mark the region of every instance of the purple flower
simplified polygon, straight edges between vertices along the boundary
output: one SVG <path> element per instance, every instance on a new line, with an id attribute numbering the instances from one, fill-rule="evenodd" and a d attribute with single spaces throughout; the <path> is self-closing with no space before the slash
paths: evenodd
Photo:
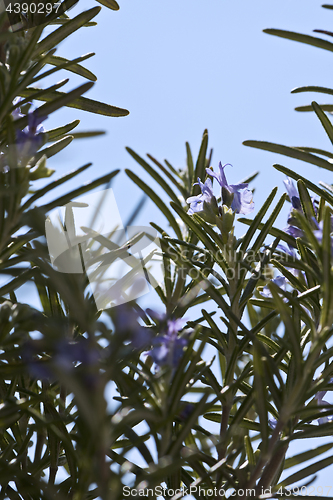
<path id="1" fill-rule="evenodd" d="M 100 354 L 96 348 L 92 348 L 89 342 L 82 339 L 78 341 L 72 341 L 64 340 L 58 343 L 53 361 L 54 365 L 58 368 L 70 371 L 73 369 L 76 363 L 80 362 L 83 366 L 88 367 L 95 365 L 100 359 Z"/>
<path id="2" fill-rule="evenodd" d="M 25 345 L 22 355 L 22 359 L 26 364 L 29 372 L 32 377 L 42 380 L 56 380 L 60 373 L 64 375 L 73 373 L 79 362 L 82 368 L 81 373 L 84 373 L 88 382 L 89 376 L 89 369 L 97 365 L 101 358 L 99 351 L 94 347 L 92 347 L 89 341 L 82 339 L 77 341 L 65 339 L 62 339 L 51 349 L 51 353 L 46 359 L 45 354 L 45 345 L 39 341 L 28 341 Z"/>
<path id="3" fill-rule="evenodd" d="M 291 258 L 292 256 L 293 261 L 297 261 L 298 259 L 297 254 L 294 248 L 287 247 L 281 244 L 278 244 L 276 248 L 283 252 L 283 253 L 288 254 Z M 300 277 L 302 274 L 305 278 L 305 274 L 303 273 L 298 269 L 291 267 L 290 263 L 285 263 L 286 267 L 290 267 L 290 271 L 297 277 Z"/>
<path id="4" fill-rule="evenodd" d="M 295 226 L 290 225 L 282 230 L 285 232 L 296 239 L 296 238 L 300 238 L 304 237 L 304 233 L 302 230 Z"/>
<path id="5" fill-rule="evenodd" d="M 169 335 L 173 335 L 178 333 L 185 325 L 188 319 L 182 318 L 170 318 L 167 313 L 159 313 L 147 307 L 146 313 L 158 323 L 161 330 Z"/>
<path id="6" fill-rule="evenodd" d="M 137 349 L 141 349 L 149 344 L 151 340 L 151 335 L 148 328 L 146 328 L 139 323 L 140 316 L 138 312 L 127 304 L 122 304 L 114 308 L 112 312 L 112 320 L 115 326 L 115 331 L 123 336 L 129 335 L 133 346 Z"/>
<path id="7" fill-rule="evenodd" d="M 51 366 L 57 378 L 69 375 L 77 375 L 87 391 L 95 391 L 100 384 L 99 367 L 99 363 L 101 360 L 101 352 L 86 339 L 80 338 L 79 340 L 75 341 L 64 340 L 57 345 L 55 354 L 52 360 Z"/>
<path id="8" fill-rule="evenodd" d="M 303 210 L 301 204 L 299 194 L 291 178 L 287 176 L 287 180 L 283 181 L 285 185 L 286 189 L 292 205 L 288 218 L 288 227 L 284 229 L 285 232 L 295 238 L 304 238 L 304 232 L 298 227 L 293 224 L 297 224 L 297 219 L 293 215 L 293 209 L 303 214 Z M 318 211 L 318 201 L 313 198 L 311 198 L 315 214 L 317 215 Z"/>
<path id="9" fill-rule="evenodd" d="M 276 248 L 285 253 L 291 256 L 294 260 L 298 260 L 297 257 L 296 251 L 292 248 L 286 247 L 286 246 L 282 244 L 278 244 Z"/>
<path id="10" fill-rule="evenodd" d="M 160 367 L 169 365 L 171 367 L 176 368 L 184 352 L 184 347 L 188 344 L 188 339 L 184 337 L 179 337 L 178 334 L 185 324 L 186 320 L 181 318 L 175 319 L 167 319 L 167 315 L 159 315 L 161 332 L 163 334 L 154 338 L 152 342 L 153 348 L 147 352 L 153 359 L 156 365 Z M 152 317 L 156 316 L 154 312 L 150 310 L 146 310 Z"/>
<path id="11" fill-rule="evenodd" d="M 23 117 L 24 116 L 21 112 L 19 107 L 18 107 L 13 110 L 12 115 L 14 119 L 15 120 L 16 120 Z"/>
<path id="12" fill-rule="evenodd" d="M 215 178 L 219 183 L 221 187 L 221 193 L 222 203 L 232 208 L 235 213 L 239 213 L 245 215 L 253 211 L 254 209 L 254 204 L 251 190 L 247 189 L 249 184 L 245 183 L 242 183 L 234 185 L 229 185 L 225 176 L 224 169 L 228 164 L 222 165 L 221 161 L 219 164 L 219 173 L 214 172 L 209 168 L 206 169 L 207 174 Z"/>
<path id="13" fill-rule="evenodd" d="M 270 427 L 270 428 L 274 430 L 277 424 L 277 419 L 276 419 L 273 417 L 268 419 L 268 423 Z"/>
<path id="14" fill-rule="evenodd" d="M 297 210 L 302 210 L 301 205 L 299 194 L 294 184 L 292 179 L 289 177 L 286 178 L 288 179 L 283 181 L 284 183 L 293 208 Z"/>
<path id="15" fill-rule="evenodd" d="M 169 335 L 174 335 L 178 333 L 183 328 L 186 323 L 186 319 L 180 318 L 176 319 L 169 319 L 167 322 L 167 326 L 168 330 L 167 330 Z"/>
<path id="16" fill-rule="evenodd" d="M 146 312 L 147 314 L 157 322 L 162 322 L 167 320 L 167 314 L 163 313 L 160 313 L 152 309 L 148 308 L 147 307 Z"/>
<path id="17" fill-rule="evenodd" d="M 153 358 L 155 363 L 159 366 L 163 366 L 168 365 L 176 368 L 179 362 L 183 355 L 183 349 L 188 344 L 188 340 L 184 338 L 179 338 L 174 335 L 167 335 L 162 337 L 158 337 L 155 339 L 153 341 L 154 348 L 147 353 Z"/>
<path id="18" fill-rule="evenodd" d="M 273 283 L 283 290 L 286 291 L 287 281 L 287 279 L 283 276 L 278 276 L 270 281 L 273 282 Z M 269 289 L 268 285 L 266 285 L 260 293 L 263 297 L 268 298 L 272 298 L 273 296 L 270 290 Z"/>
<path id="19" fill-rule="evenodd" d="M 296 226 L 292 225 L 295 223 L 297 224 L 296 218 L 292 217 L 292 213 L 294 209 L 300 212 L 304 212 L 302 210 L 299 194 L 295 186 L 292 179 L 289 177 L 286 178 L 288 179 L 283 181 L 285 185 L 286 189 L 292 205 L 288 218 L 288 227 L 283 229 L 285 232 L 296 239 L 296 238 L 300 238 L 304 237 L 304 232 Z"/>
<path id="20" fill-rule="evenodd" d="M 315 395 L 315 399 L 317 402 L 318 406 L 332 405 L 328 402 L 323 399 L 327 392 L 328 391 L 320 391 Z M 320 425 L 324 423 L 332 422 L 333 420 L 333 416 L 329 416 L 327 417 L 323 417 L 318 419 L 318 424 Z M 331 378 L 329 382 L 331 385 L 333 382 L 333 378 Z"/>
<path id="21" fill-rule="evenodd" d="M 199 185 L 201 190 L 201 194 L 187 198 L 186 202 L 190 204 L 190 207 L 188 211 L 189 216 L 195 214 L 193 213 L 198 213 L 203 212 L 205 208 L 206 208 L 204 204 L 213 204 L 217 206 L 216 198 L 214 197 L 212 183 L 211 179 L 208 178 L 203 184 L 198 177 L 198 182 L 194 185 Z"/>
<path id="22" fill-rule="evenodd" d="M 19 105 L 18 107 L 17 105 L 24 100 L 20 97 L 18 97 L 14 99 L 13 104 L 14 105 L 17 106 L 11 113 L 14 120 L 16 120 L 23 117 L 25 115 L 21 113 L 21 109 Z"/>
<path id="23" fill-rule="evenodd" d="M 44 131 L 44 127 L 39 124 L 48 117 L 39 117 L 36 111 L 28 114 L 28 125 L 22 130 L 17 130 L 16 135 L 16 144 L 18 153 L 20 157 L 29 158 L 35 155 L 38 150 L 43 144 L 43 138 L 42 134 Z"/>

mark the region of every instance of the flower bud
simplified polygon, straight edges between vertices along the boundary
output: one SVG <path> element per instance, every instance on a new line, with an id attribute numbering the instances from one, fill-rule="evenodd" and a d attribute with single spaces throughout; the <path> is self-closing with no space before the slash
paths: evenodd
<path id="1" fill-rule="evenodd" d="M 235 216 L 235 212 L 230 208 L 227 206 L 223 204 L 219 211 L 221 216 L 217 218 L 217 224 L 220 230 L 223 243 L 227 243 L 229 234 L 233 227 L 234 220 Z"/>

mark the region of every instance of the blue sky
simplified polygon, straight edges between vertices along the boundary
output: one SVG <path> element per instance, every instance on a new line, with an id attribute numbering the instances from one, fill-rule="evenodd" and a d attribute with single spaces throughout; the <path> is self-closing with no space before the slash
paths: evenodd
<path id="1" fill-rule="evenodd" d="M 58 53 L 72 58 L 93 50 L 97 55 L 85 63 L 98 77 L 98 81 L 87 96 L 129 109 L 130 116 L 122 118 L 110 118 L 82 113 L 72 109 L 57 112 L 47 125 L 80 117 L 82 129 L 105 129 L 108 136 L 84 142 L 79 140 L 55 159 L 58 171 L 64 172 L 92 160 L 95 166 L 80 178 L 84 181 L 117 168 L 132 168 L 145 179 L 150 180 L 124 149 L 129 146 L 142 156 L 149 152 L 159 160 L 166 158 L 176 167 L 182 168 L 185 163 L 185 140 L 189 141 L 196 155 L 203 130 L 209 128 L 210 146 L 214 148 L 213 165 L 230 162 L 235 167 L 228 172 L 228 179 L 235 182 L 257 169 L 261 175 L 254 183 L 256 187 L 255 201 L 260 205 L 273 187 L 278 184 L 283 191 L 283 176 L 270 167 L 275 161 L 297 170 L 315 180 L 329 178 L 328 173 L 313 166 L 245 147 L 241 143 L 247 139 L 262 139 L 290 145 L 311 145 L 328 148 L 329 143 L 314 113 L 298 113 L 293 110 L 295 106 L 308 103 L 319 96 L 308 94 L 291 95 L 290 90 L 297 86 L 311 84 L 330 85 L 331 53 L 262 33 L 264 27 L 278 27 L 309 33 L 316 27 L 329 29 L 331 12 L 320 8 L 320 1 L 313 1 L 305 10 L 303 1 L 255 1 L 227 2 L 220 0 L 210 0 L 205 3 L 191 0 L 171 1 L 134 0 L 120 3 L 121 10 L 115 13 L 104 8 L 97 18 L 99 27 L 82 29 L 60 46 Z M 115 183 L 122 211 L 127 211 L 139 192 L 122 172 Z M 71 89 L 81 81 L 74 77 L 67 86 Z M 81 0 L 80 9 L 95 5 L 85 0 Z M 152 206 L 147 203 L 144 219 L 152 213 Z"/>
<path id="2" fill-rule="evenodd" d="M 124 149 L 129 146 L 142 156 L 149 152 L 159 160 L 166 158 L 177 168 L 185 167 L 185 141 L 189 141 L 196 156 L 203 130 L 209 128 L 209 145 L 214 148 L 213 164 L 217 169 L 218 161 L 234 164 L 226 173 L 230 183 L 235 183 L 258 169 L 261 175 L 254 181 L 256 207 L 260 206 L 274 186 L 278 185 L 280 196 L 283 191 L 283 175 L 272 168 L 272 163 L 280 163 L 315 181 L 322 180 L 332 183 L 330 173 L 311 165 L 243 146 L 242 141 L 249 139 L 265 140 L 295 146 L 312 146 L 330 150 L 330 143 L 314 113 L 298 113 L 293 110 L 296 106 L 309 103 L 314 99 L 321 103 L 330 102 L 324 95 L 308 94 L 290 95 L 291 88 L 306 85 L 331 86 L 332 53 L 264 34 L 263 28 L 281 28 L 310 34 L 314 28 L 331 29 L 333 12 L 321 8 L 321 1 L 287 0 L 240 0 L 236 2 L 221 0 L 119 0 L 121 11 L 113 12 L 103 8 L 97 19 L 98 27 L 81 29 L 61 45 L 57 53 L 71 59 L 94 50 L 97 55 L 84 64 L 98 76 L 98 81 L 86 96 L 129 109 L 130 116 L 122 118 L 108 118 L 84 113 L 70 108 L 56 113 L 44 124 L 49 128 L 81 118 L 80 130 L 105 129 L 108 135 L 86 141 L 78 140 L 49 162 L 59 176 L 92 160 L 93 167 L 69 184 L 72 188 L 115 169 L 131 168 L 147 182 L 152 181 Z M 113 185 L 120 212 L 124 221 L 141 196 L 139 189 L 121 172 Z M 145 224 L 154 221 L 163 225 L 164 219 L 149 201 L 138 222 Z M 98 4 L 92 1 L 81 0 L 69 15 Z M 324 486 L 331 483 L 329 467 L 321 475 L 316 484 Z M 81 82 L 81 78 L 73 76 L 66 88 L 72 89 Z M 288 206 L 279 219 L 280 228 L 285 226 Z"/>

